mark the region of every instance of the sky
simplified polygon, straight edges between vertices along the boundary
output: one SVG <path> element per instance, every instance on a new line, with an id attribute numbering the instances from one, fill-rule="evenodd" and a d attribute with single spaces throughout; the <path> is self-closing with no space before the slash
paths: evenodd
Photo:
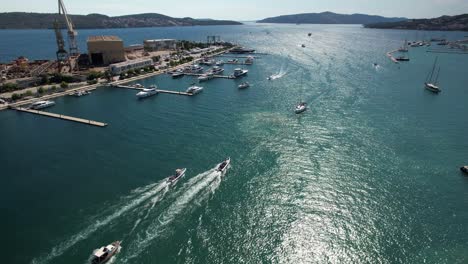
<path id="1" fill-rule="evenodd" d="M 125 1 L 111 0 L 64 0 L 67 9 L 70 14 L 82 14 L 97 13 L 112 16 L 145 13 L 158 13 L 174 17 L 185 17 L 202 18 L 225 19 L 241 21 L 257 20 L 273 16 L 288 14 L 321 12 L 328 11 L 346 14 L 359 13 L 385 16 L 389 17 L 430 18 L 446 15 L 453 15 L 468 13 L 468 0 L 291 0 L 287 1 L 283 0 L 181 0 L 168 1 L 154 0 L 129 0 Z M 57 12 L 57 0 L 0 0 L 0 12 L 30 12 L 53 13 Z"/>

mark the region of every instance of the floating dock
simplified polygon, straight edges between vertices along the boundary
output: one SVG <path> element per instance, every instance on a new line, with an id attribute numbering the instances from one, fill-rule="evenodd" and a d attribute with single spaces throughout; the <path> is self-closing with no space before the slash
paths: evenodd
<path id="1" fill-rule="evenodd" d="M 155 90 L 159 93 L 174 94 L 179 95 L 192 96 L 195 95 L 190 93 L 177 91 L 171 90 L 165 90 L 157 89 Z M 142 90 L 145 88 L 139 88 L 131 86 L 119 85 L 114 85 L 113 87 L 125 89 L 138 90 Z"/>
<path id="2" fill-rule="evenodd" d="M 236 79 L 236 77 L 228 75 L 214 75 L 211 77 L 216 78 L 232 79 Z M 205 74 L 197 73 L 184 73 L 185 75 L 190 76 L 201 76 Z"/>
<path id="3" fill-rule="evenodd" d="M 40 115 L 59 119 L 76 122 L 76 123 L 80 123 L 100 127 L 105 127 L 109 124 L 96 121 L 85 119 L 68 116 L 64 115 L 47 112 L 36 110 L 29 109 L 25 108 L 18 107 L 16 108 L 11 108 L 13 109 L 21 112 L 25 112 Z"/>

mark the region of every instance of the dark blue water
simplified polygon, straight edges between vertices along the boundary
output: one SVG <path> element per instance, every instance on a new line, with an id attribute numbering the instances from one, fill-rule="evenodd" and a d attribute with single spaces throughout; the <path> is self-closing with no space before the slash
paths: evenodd
<path id="1" fill-rule="evenodd" d="M 468 181 L 457 168 L 468 163 L 468 106 L 466 102 L 468 95 L 468 55 L 438 54 L 441 68 L 440 85 L 443 91 L 437 96 L 423 89 L 423 83 L 437 54 L 425 52 L 439 47 L 410 49 L 410 63 L 398 65 L 391 63 L 384 53 L 400 46 L 404 39 L 422 39 L 443 34 L 450 39 L 463 38 L 463 33 L 369 30 L 358 26 L 322 25 L 245 25 L 245 26 L 97 30 L 80 31 L 80 48 L 88 34 L 117 34 L 128 44 L 140 43 L 145 38 L 177 38 L 204 40 L 207 35 L 216 35 L 271 54 L 257 59 L 246 78 L 253 86 L 243 91 L 236 88 L 242 80 L 213 80 L 202 84 L 204 92 L 194 97 L 163 94 L 137 101 L 133 90 L 103 88 L 84 98 L 62 97 L 48 111 L 110 123 L 107 128 L 99 128 L 10 111 L 0 112 L 0 154 L 1 256 L 4 263 L 85 263 L 94 249 L 115 240 L 123 240 L 123 248 L 113 263 L 467 263 Z M 32 58 L 53 57 L 54 47 L 51 31 L 0 31 L 2 59 L 23 55 Z M 165 74 L 139 82 L 146 85 L 155 84 L 163 89 L 183 91 L 197 79 L 189 77 L 174 80 Z M 166 187 L 164 180 L 177 167 L 187 167 L 187 175 L 173 188 Z M 223 179 L 211 169 L 227 156 L 232 157 L 232 167 Z M 311 108 L 301 116 L 293 114 L 295 103 L 306 100 Z M 272 73 L 280 77 L 272 81 L 265 80 Z M 233 67 L 226 66 L 226 73 L 231 72 Z"/>

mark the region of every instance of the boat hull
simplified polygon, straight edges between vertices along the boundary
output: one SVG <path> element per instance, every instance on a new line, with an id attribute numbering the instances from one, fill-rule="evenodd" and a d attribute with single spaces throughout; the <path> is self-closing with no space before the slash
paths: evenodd
<path id="1" fill-rule="evenodd" d="M 223 176 L 225 174 L 228 169 L 230 165 L 231 159 L 229 158 L 223 162 L 219 164 L 218 165 L 216 169 L 216 171 L 220 172 Z M 226 165 L 225 166 L 221 168 L 221 166 L 225 161 L 226 163 Z"/>
<path id="2" fill-rule="evenodd" d="M 173 178 L 169 177 L 167 180 L 167 183 L 171 185 L 175 185 L 180 179 L 181 178 L 185 176 L 186 168 L 183 168 L 181 171 L 181 172 L 177 177 Z"/>
<path id="3" fill-rule="evenodd" d="M 425 88 L 429 91 L 434 92 L 432 93 L 437 93 L 441 92 L 440 88 L 436 86 L 431 84 L 425 83 Z"/>

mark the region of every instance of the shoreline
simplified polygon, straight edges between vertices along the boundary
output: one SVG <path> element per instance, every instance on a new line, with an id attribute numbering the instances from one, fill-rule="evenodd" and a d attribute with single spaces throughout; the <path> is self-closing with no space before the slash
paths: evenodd
<path id="1" fill-rule="evenodd" d="M 103 83 L 99 83 L 91 85 L 87 85 L 71 89 L 61 92 L 51 94 L 29 99 L 7 104 L 0 105 L 0 111 L 8 109 L 12 107 L 18 107 L 23 105 L 32 103 L 39 100 L 46 100 L 60 97 L 65 96 L 77 91 L 90 91 L 95 90 L 99 88 L 108 87 L 112 85 L 118 85 L 125 84 L 131 82 L 156 76 L 184 67 L 197 62 L 201 60 L 201 58 L 194 59 L 195 60 L 169 68 L 162 70 L 157 70 L 157 71 L 140 75 L 127 79 Z M 209 58 L 221 55 L 228 52 L 235 47 L 230 48 L 207 56 L 205 56 Z"/>

